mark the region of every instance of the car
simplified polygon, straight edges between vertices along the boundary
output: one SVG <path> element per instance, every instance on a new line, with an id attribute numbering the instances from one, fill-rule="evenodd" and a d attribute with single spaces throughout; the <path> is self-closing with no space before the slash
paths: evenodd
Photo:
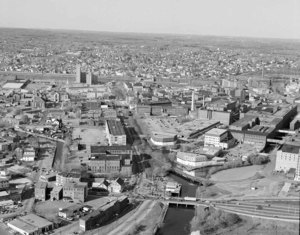
<path id="1" fill-rule="evenodd" d="M 258 210 L 262 210 L 264 208 L 260 205 L 257 205 L 256 209 Z"/>

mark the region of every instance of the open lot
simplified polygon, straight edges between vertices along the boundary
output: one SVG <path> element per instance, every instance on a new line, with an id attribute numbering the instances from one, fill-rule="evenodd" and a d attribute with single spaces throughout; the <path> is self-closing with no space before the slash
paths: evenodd
<path id="1" fill-rule="evenodd" d="M 160 132 L 172 134 L 181 136 L 188 137 L 189 134 L 197 130 L 201 130 L 218 123 L 217 121 L 207 120 L 198 120 L 198 119 L 191 121 L 181 122 L 176 118 L 162 118 L 151 117 L 143 119 L 143 121 L 149 130 L 156 132 Z"/>
<path id="2" fill-rule="evenodd" d="M 253 176 L 258 172 L 261 172 L 262 168 L 263 167 L 258 165 L 254 165 L 252 166 L 243 167 L 239 168 L 236 168 L 220 171 L 216 173 L 211 176 L 211 180 L 221 182 L 228 181 L 232 181 L 243 180 L 249 178 Z"/>
<path id="3" fill-rule="evenodd" d="M 80 141 L 81 144 L 92 145 L 96 144 L 107 145 L 108 142 L 107 141 L 106 137 L 105 128 L 103 127 L 89 127 L 91 128 L 85 127 L 77 127 L 73 129 L 72 137 L 73 139 L 80 138 L 81 138 Z"/>
<path id="4" fill-rule="evenodd" d="M 48 200 L 48 201 L 36 203 L 35 208 L 36 213 L 41 216 L 51 221 L 55 221 L 57 219 L 58 215 L 59 208 L 65 208 L 75 203 L 71 203 L 64 201 L 52 201 Z"/>

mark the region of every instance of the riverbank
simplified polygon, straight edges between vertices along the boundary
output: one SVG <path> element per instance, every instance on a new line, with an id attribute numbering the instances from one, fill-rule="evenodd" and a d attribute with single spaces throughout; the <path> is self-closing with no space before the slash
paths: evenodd
<path id="1" fill-rule="evenodd" d="M 165 204 L 156 201 L 146 200 L 135 210 L 130 212 L 123 217 L 111 224 L 101 228 L 101 229 L 94 231 L 86 234 L 93 234 L 97 231 L 97 234 L 114 235 L 121 235 L 140 234 L 151 235 L 155 233 L 156 229 L 160 226 L 164 216 L 166 208 L 167 208 Z"/>

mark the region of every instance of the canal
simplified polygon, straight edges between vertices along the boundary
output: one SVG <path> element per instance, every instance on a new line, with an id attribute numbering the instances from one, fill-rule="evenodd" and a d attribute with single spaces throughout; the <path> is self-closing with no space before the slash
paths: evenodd
<path id="1" fill-rule="evenodd" d="M 169 208 L 165 217 L 163 226 L 157 231 L 156 235 L 189 235 L 190 233 L 190 222 L 194 216 L 194 209 L 191 209 L 179 207 L 180 208 L 174 207 L 169 207 Z"/>
<path id="2" fill-rule="evenodd" d="M 169 207 L 165 217 L 163 225 L 158 231 L 155 235 L 189 235 L 190 233 L 190 223 L 194 216 L 194 209 L 181 207 Z M 194 184 L 179 176 L 172 173 L 171 172 L 168 176 L 168 177 L 182 185 L 181 197 L 195 197 L 198 185 Z"/>
<path id="3" fill-rule="evenodd" d="M 171 173 L 167 176 L 178 183 L 180 183 L 182 186 L 181 193 L 181 197 L 194 197 L 196 196 L 196 192 L 198 185 L 190 182 L 189 181 L 185 179 L 180 176 L 176 175 L 172 173 Z"/>

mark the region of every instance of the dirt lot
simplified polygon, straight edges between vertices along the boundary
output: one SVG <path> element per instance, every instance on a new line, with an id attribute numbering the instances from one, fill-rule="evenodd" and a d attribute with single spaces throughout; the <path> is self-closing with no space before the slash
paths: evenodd
<path id="1" fill-rule="evenodd" d="M 107 145 L 107 141 L 106 137 L 105 128 L 103 127 L 93 127 L 89 128 L 85 127 L 77 127 L 73 129 L 72 139 L 81 138 L 80 143 L 90 145 L 96 144 Z"/>
<path id="2" fill-rule="evenodd" d="M 65 208 L 75 203 L 71 203 L 63 201 L 52 201 L 48 200 L 48 201 L 36 203 L 35 210 L 37 214 L 51 221 L 55 221 L 57 219 L 58 215 L 59 208 Z"/>

